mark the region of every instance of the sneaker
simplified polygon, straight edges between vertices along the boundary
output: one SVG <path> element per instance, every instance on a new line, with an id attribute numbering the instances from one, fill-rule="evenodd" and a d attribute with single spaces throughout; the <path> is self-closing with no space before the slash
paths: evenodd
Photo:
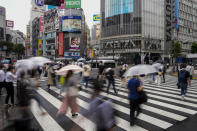
<path id="1" fill-rule="evenodd" d="M 76 118 L 78 115 L 79 114 L 72 114 L 72 118 Z"/>
<path id="2" fill-rule="evenodd" d="M 183 94 L 181 97 L 182 100 L 185 100 L 185 96 Z"/>
<path id="3" fill-rule="evenodd" d="M 134 122 L 130 122 L 130 126 L 134 126 Z"/>

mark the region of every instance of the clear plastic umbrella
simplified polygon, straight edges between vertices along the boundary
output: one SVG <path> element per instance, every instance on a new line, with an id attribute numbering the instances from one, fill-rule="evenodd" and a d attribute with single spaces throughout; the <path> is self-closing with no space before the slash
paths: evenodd
<path id="1" fill-rule="evenodd" d="M 23 60 L 18 60 L 15 65 L 15 68 L 18 69 L 20 69 L 18 68 L 26 70 L 33 69 L 34 65 L 34 64 L 31 60 L 25 59 Z"/>
<path id="2" fill-rule="evenodd" d="M 156 63 L 152 65 L 156 70 L 163 69 L 163 65 L 159 63 Z"/>
<path id="3" fill-rule="evenodd" d="M 34 66 L 42 66 L 47 63 L 51 63 L 53 62 L 49 59 L 44 57 L 33 57 L 27 60 L 31 60 L 34 64 Z"/>
<path id="4" fill-rule="evenodd" d="M 124 75 L 125 77 L 129 77 L 142 75 L 146 75 L 151 74 L 157 72 L 157 71 L 153 66 L 149 65 L 142 64 L 144 65 L 140 65 L 134 66 L 127 70 Z"/>
<path id="5" fill-rule="evenodd" d="M 85 70 L 79 66 L 75 65 L 68 65 L 64 67 L 57 71 L 56 70 L 57 75 L 66 75 L 69 70 L 71 70 L 75 73 L 83 72 Z"/>

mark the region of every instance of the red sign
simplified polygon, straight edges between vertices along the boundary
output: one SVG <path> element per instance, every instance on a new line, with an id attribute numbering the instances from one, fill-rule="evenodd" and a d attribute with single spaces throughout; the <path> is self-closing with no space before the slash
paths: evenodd
<path id="1" fill-rule="evenodd" d="M 43 24 L 44 22 L 43 17 L 40 17 L 40 31 L 43 32 Z"/>
<path id="2" fill-rule="evenodd" d="M 6 20 L 6 27 L 10 27 L 13 28 L 14 26 L 14 21 Z"/>
<path id="3" fill-rule="evenodd" d="M 63 40 L 63 32 L 59 33 L 59 56 L 63 56 L 64 55 L 64 51 L 63 47 L 64 49 Z"/>

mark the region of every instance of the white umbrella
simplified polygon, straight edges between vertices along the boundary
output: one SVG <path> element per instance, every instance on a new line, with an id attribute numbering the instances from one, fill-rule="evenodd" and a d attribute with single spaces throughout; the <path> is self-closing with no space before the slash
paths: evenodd
<path id="1" fill-rule="evenodd" d="M 105 71 L 106 73 L 110 71 L 112 68 L 107 68 Z"/>
<path id="2" fill-rule="evenodd" d="M 156 70 L 162 69 L 163 67 L 163 65 L 159 63 L 156 63 L 152 65 Z"/>
<path id="3" fill-rule="evenodd" d="M 16 69 L 20 69 L 18 68 L 23 69 L 25 70 L 26 68 L 26 70 L 33 69 L 34 65 L 34 64 L 31 60 L 25 59 L 23 60 L 18 60 L 15 65 Z"/>
<path id="4" fill-rule="evenodd" d="M 34 64 L 36 66 L 42 66 L 47 63 L 51 63 L 53 62 L 49 59 L 44 57 L 33 57 L 28 60 L 31 60 Z"/>
<path id="5" fill-rule="evenodd" d="M 146 75 L 157 72 L 157 70 L 150 65 L 141 64 L 143 65 L 139 65 L 131 67 L 128 71 L 125 71 L 127 72 L 123 75 L 126 77 L 130 77 L 138 75 Z"/>
<path id="6" fill-rule="evenodd" d="M 83 61 L 85 61 L 85 59 L 83 58 L 81 58 L 77 60 L 78 62 Z"/>
<path id="7" fill-rule="evenodd" d="M 79 66 L 75 65 L 68 65 L 64 67 L 57 71 L 56 70 L 57 75 L 66 75 L 69 70 L 71 70 L 75 73 L 83 72 L 85 70 Z"/>

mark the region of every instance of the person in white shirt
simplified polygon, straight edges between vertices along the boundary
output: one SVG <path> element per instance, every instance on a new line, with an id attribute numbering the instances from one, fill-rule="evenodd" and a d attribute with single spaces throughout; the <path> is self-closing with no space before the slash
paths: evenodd
<path id="1" fill-rule="evenodd" d="M 186 70 L 190 73 L 189 86 L 191 86 L 191 82 L 194 72 L 194 68 L 192 64 L 190 63 L 191 64 L 187 65 Z"/>
<path id="2" fill-rule="evenodd" d="M 90 66 L 87 64 L 85 64 L 84 69 L 83 75 L 86 89 L 88 86 L 88 81 L 90 76 L 91 70 Z"/>
<path id="3" fill-rule="evenodd" d="M 1 96 L 1 91 L 2 89 L 5 85 L 5 72 L 3 70 L 3 65 L 0 64 L 0 94 Z"/>
<path id="4" fill-rule="evenodd" d="M 6 106 L 7 106 L 10 98 L 11 96 L 11 103 L 14 107 L 14 88 L 13 83 L 16 78 L 17 78 L 15 74 L 14 76 L 14 71 L 13 67 L 9 67 L 7 70 L 6 77 L 5 82 L 6 80 L 6 85 L 7 95 L 5 101 Z"/>

